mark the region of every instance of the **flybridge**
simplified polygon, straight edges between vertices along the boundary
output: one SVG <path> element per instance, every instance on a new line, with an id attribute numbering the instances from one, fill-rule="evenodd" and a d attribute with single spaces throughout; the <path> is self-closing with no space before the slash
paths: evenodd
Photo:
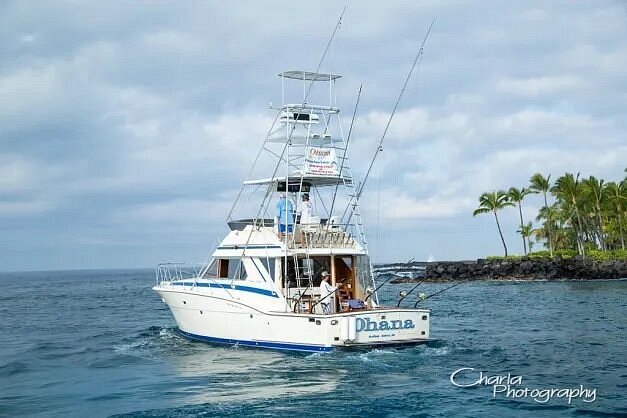
<path id="1" fill-rule="evenodd" d="M 306 192 L 312 208 L 313 217 L 308 219 L 307 225 L 300 222 L 300 218 L 296 215 L 294 234 L 280 234 L 281 239 L 302 240 L 298 246 L 312 245 L 318 247 L 321 242 L 330 249 L 334 245 L 345 250 L 349 247 L 367 253 L 367 244 L 359 207 L 353 200 L 357 193 L 348 156 L 348 144 L 336 97 L 336 81 L 342 77 L 338 74 L 299 70 L 292 70 L 279 73 L 281 80 L 281 107 L 270 107 L 277 113 L 248 176 L 244 180 L 242 189 L 227 219 L 229 223 L 260 224 L 259 220 L 280 218 L 285 220 L 290 216 L 281 217 L 276 214 L 277 203 L 284 192 L 292 211 L 297 212 L 303 201 L 303 196 Z M 286 248 L 294 248 L 287 241 Z M 255 208 L 259 208 L 257 213 L 251 213 Z M 370 275 L 370 268 L 365 274 Z"/>

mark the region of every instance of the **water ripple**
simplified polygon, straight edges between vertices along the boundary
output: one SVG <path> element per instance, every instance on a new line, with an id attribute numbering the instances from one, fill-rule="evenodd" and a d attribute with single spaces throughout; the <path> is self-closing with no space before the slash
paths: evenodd
<path id="1" fill-rule="evenodd" d="M 625 393 L 627 374 L 625 351 L 627 306 L 627 281 L 575 282 L 468 283 L 429 301 L 432 314 L 432 342 L 407 349 L 382 349 L 366 351 L 339 351 L 328 354 L 285 353 L 240 347 L 214 346 L 187 340 L 179 335 L 169 311 L 152 291 L 153 271 L 129 271 L 59 272 L 22 273 L 0 276 L 4 286 L 0 309 L 21 320 L 12 326 L 0 325 L 0 416 L 130 416 L 134 417 L 285 416 L 310 416 L 468 417 L 617 416 L 627 411 Z M 558 398 L 544 405 L 529 399 L 494 398 L 491 386 L 457 388 L 450 383 L 451 372 L 468 366 L 489 376 L 518 374 L 528 388 L 597 388 L 597 400 L 589 405 L 575 399 L 571 405 Z M 400 290 L 411 288 L 411 284 L 383 288 L 382 299 L 391 303 Z M 446 287 L 442 284 L 427 284 L 424 289 L 430 293 Z"/>

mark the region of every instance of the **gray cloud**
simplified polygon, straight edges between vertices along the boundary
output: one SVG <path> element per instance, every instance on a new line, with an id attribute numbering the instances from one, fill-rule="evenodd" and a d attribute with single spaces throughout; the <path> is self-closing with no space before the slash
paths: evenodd
<path id="1" fill-rule="evenodd" d="M 36 5 L 7 1 L 0 9 L 0 270 L 25 269 L 146 266 L 170 259 L 203 260 L 214 241 L 224 230 L 223 219 L 273 116 L 265 108 L 269 101 L 280 102 L 279 71 L 315 67 L 341 9 L 336 3 L 252 2 L 158 2 L 137 4 L 125 2 L 40 2 Z M 627 156 L 627 82 L 623 74 L 627 64 L 627 13 L 623 1 L 527 3 L 507 4 L 491 0 L 473 4 L 457 1 L 353 2 L 322 69 L 343 74 L 339 100 L 348 118 L 360 83 L 366 83 L 351 154 L 357 176 L 362 176 L 423 33 L 434 16 L 436 23 L 418 71 L 408 88 L 363 201 L 376 259 L 428 258 L 472 258 L 501 251 L 490 219 L 470 217 L 478 194 L 489 189 L 524 185 L 533 172 L 579 171 L 613 180 L 621 177 Z M 503 214 L 508 241 L 518 246 L 514 212 Z"/>

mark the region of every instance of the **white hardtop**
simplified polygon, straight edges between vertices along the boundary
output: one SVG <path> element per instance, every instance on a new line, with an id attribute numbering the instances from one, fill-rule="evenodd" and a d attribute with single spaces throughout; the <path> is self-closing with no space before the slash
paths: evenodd
<path id="1" fill-rule="evenodd" d="M 352 178 L 341 176 L 331 176 L 307 174 L 308 175 L 292 174 L 289 177 L 289 181 L 290 185 L 296 185 L 302 183 L 308 183 L 313 187 L 334 186 L 340 184 L 352 183 Z M 265 185 L 274 183 L 285 182 L 286 176 L 279 176 L 281 177 L 265 178 L 244 181 L 243 185 Z"/>
<path id="2" fill-rule="evenodd" d="M 324 73 L 312 72 L 308 71 L 296 70 L 292 70 L 290 71 L 286 71 L 278 74 L 279 77 L 298 80 L 311 81 L 332 81 L 342 77 L 341 75 Z"/>

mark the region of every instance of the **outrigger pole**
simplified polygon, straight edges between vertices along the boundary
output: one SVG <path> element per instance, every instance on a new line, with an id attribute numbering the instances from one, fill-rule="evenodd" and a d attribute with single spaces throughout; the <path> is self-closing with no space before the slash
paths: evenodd
<path id="1" fill-rule="evenodd" d="M 343 219 L 351 205 L 356 205 L 360 198 L 375 161 L 378 155 L 383 149 L 382 145 L 394 116 L 401 99 L 404 93 L 410 78 L 420 58 L 423 54 L 425 45 L 435 21 L 435 18 L 431 23 L 422 42 L 419 50 L 408 73 L 398 97 L 396 101 L 392 112 L 389 118 L 376 150 L 363 180 L 360 184 L 359 188 L 354 198 L 354 203 L 351 198 L 342 216 Z M 348 219 L 349 224 L 352 217 L 352 211 Z"/>
<path id="2" fill-rule="evenodd" d="M 343 17 L 347 8 L 345 5 L 323 53 L 317 67 L 316 72 L 318 72 L 324 60 L 333 40 L 338 29 L 340 28 Z M 229 212 L 227 220 L 232 220 L 231 216 L 243 191 L 243 187 L 242 187 Z M 264 148 L 262 145 L 249 171 L 248 178 L 252 173 Z M 279 161 L 282 160 L 288 143 L 291 138 L 291 131 L 287 139 L 286 144 L 282 151 L 281 155 L 279 157 Z M 314 80 L 312 80 L 305 96 L 303 100 L 303 107 L 305 104 L 308 96 L 313 85 Z M 278 112 L 273 123 L 270 128 L 266 136 L 266 140 L 269 137 L 274 124 L 279 117 L 280 112 Z M 258 218 L 265 205 L 265 198 L 261 206 L 260 211 L 257 215 Z M 287 163 L 289 166 L 289 161 Z"/>
<path id="3" fill-rule="evenodd" d="M 362 83 L 359 89 L 355 106 L 347 138 L 342 159 L 338 173 L 338 182 L 336 183 L 331 206 L 329 212 L 329 218 L 330 220 L 333 213 L 334 208 L 339 185 L 339 181 L 342 177 L 342 172 L 346 158 L 349 144 L 352 134 L 353 127 L 357 112 L 363 85 Z"/>
<path id="4" fill-rule="evenodd" d="M 317 67 L 316 72 L 319 70 L 324 60 L 337 31 L 340 28 L 343 17 L 347 8 L 346 5 L 343 9 L 319 62 Z M 291 139 L 294 130 L 293 126 L 292 129 L 289 133 L 284 146 L 280 155 L 278 155 L 279 161 L 273 172 L 272 179 L 276 176 L 280 163 L 283 159 Z M 270 184 L 261 204 L 255 220 L 259 218 L 263 212 L 266 205 L 266 200 L 271 193 L 272 184 Z M 249 171 L 249 176 L 251 175 L 264 148 L 262 145 Z M 227 219 L 228 220 L 232 219 L 231 216 L 239 199 L 241 196 L 243 189 L 242 187 L 235 201 L 232 206 Z M 308 96 L 313 85 L 314 80 L 312 80 L 305 96 L 303 99 L 303 106 L 305 105 Z M 269 137 L 274 124 L 279 118 L 280 112 L 278 112 L 271 127 L 268 132 L 264 141 Z M 252 229 L 246 243 L 247 246 L 252 234 Z M 288 191 L 287 184 L 289 179 L 286 177 L 286 192 Z M 289 158 L 286 162 L 287 167 L 289 168 Z"/>
<path id="5" fill-rule="evenodd" d="M 346 4 L 343 9 L 336 25 L 327 44 L 316 69 L 315 73 L 318 73 L 334 38 L 337 31 L 340 27 L 342 22 L 343 17 L 347 8 Z M 311 81 L 304 99 L 305 103 L 315 80 L 315 78 L 311 80 Z"/>
<path id="6" fill-rule="evenodd" d="M 469 279 L 466 279 L 447 287 L 446 288 L 432 294 L 422 299 L 419 299 L 414 305 L 414 309 L 421 302 L 422 302 L 430 298 L 438 295 L 448 290 L 458 286 L 469 281 Z"/>
<path id="7" fill-rule="evenodd" d="M 400 307 L 401 302 L 406 298 L 416 289 L 423 283 L 428 279 L 425 278 L 419 282 L 408 292 L 404 295 L 400 297 L 398 303 L 397 302 L 397 307 Z"/>

